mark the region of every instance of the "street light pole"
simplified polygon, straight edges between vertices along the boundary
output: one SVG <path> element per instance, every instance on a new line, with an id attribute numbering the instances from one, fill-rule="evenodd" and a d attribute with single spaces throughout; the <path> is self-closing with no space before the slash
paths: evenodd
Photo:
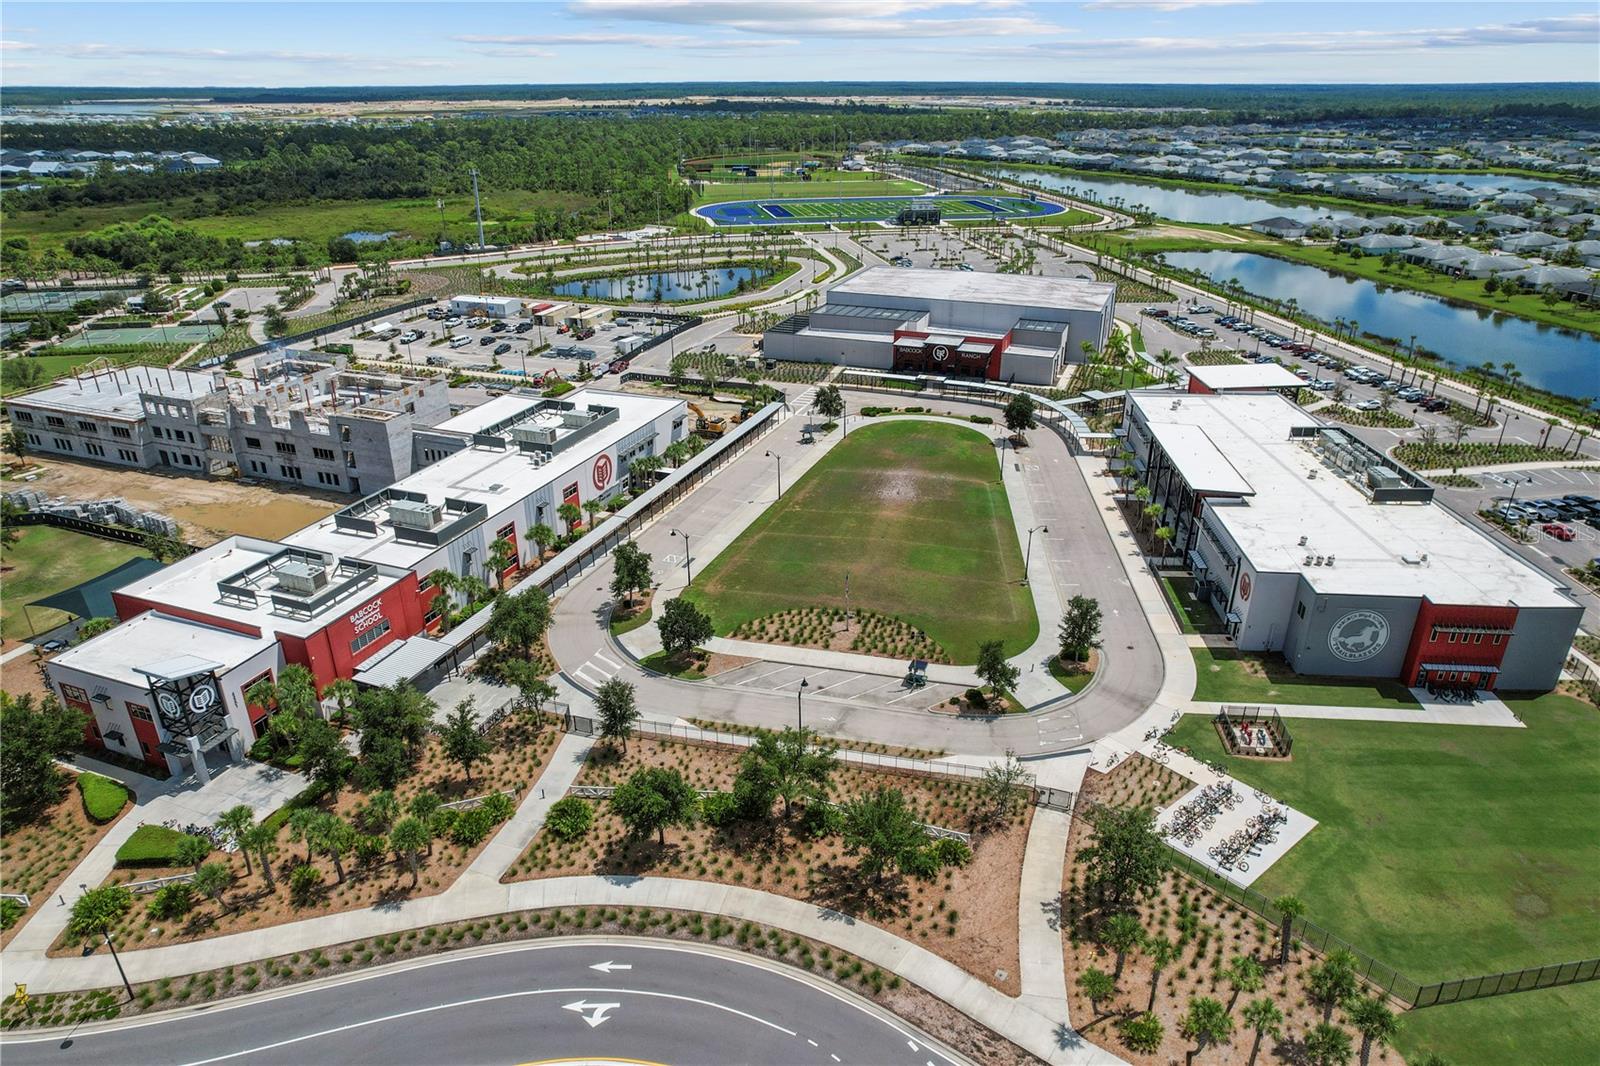
<path id="1" fill-rule="evenodd" d="M 670 533 L 683 539 L 685 544 L 685 551 L 684 562 L 687 578 L 686 583 L 686 587 L 692 584 L 692 575 L 689 545 L 689 536 L 674 527 Z"/>
<path id="2" fill-rule="evenodd" d="M 781 465 L 781 456 L 773 453 L 769 450 L 765 453 L 766 457 L 773 458 L 777 464 L 777 495 L 780 500 L 782 496 Z"/>
<path id="3" fill-rule="evenodd" d="M 809 686 L 808 681 L 803 678 L 797 690 L 797 727 L 803 736 L 804 731 L 803 716 L 803 693 Z"/>
<path id="4" fill-rule="evenodd" d="M 110 935 L 109 926 L 102 926 L 102 932 L 106 943 L 111 952 L 115 964 L 123 983 L 130 1002 L 135 999 L 135 995 L 121 962 Z"/>
<path id="5" fill-rule="evenodd" d="M 1047 525 L 1042 524 L 1028 529 L 1028 538 L 1025 559 L 1025 566 L 1022 584 L 1027 585 L 1029 581 L 1029 571 L 1031 567 L 1031 546 L 1034 532 L 1039 531 L 1048 534 L 1048 529 Z"/>

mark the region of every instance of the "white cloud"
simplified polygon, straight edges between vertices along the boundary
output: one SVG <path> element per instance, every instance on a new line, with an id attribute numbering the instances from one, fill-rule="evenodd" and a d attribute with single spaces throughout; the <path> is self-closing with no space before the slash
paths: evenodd
<path id="1" fill-rule="evenodd" d="M 0 40 L 0 52 L 11 52 L 30 51 L 38 49 L 38 45 L 34 43 L 11 40 Z"/>
<path id="2" fill-rule="evenodd" d="M 501 46 L 495 51 L 485 51 L 481 54 L 510 55 L 526 54 L 515 50 L 522 47 L 543 48 L 554 46 L 634 46 L 650 48 L 702 50 L 735 48 L 739 49 L 791 47 L 802 43 L 794 39 L 713 39 L 685 35 L 598 32 L 542 35 L 491 35 L 475 34 L 457 35 L 453 39 L 463 43 Z"/>
<path id="3" fill-rule="evenodd" d="M 983 14 L 951 18 L 912 18 L 933 11 L 1000 12 L 1018 7 L 1012 0 L 880 0 L 688 0 L 576 0 L 568 6 L 573 13 L 594 18 L 723 28 L 744 33 L 863 39 L 863 43 L 890 38 L 989 37 L 1062 32 L 1060 27 L 1026 15 Z"/>
<path id="4" fill-rule="evenodd" d="M 1080 6 L 1085 10 L 1105 10 L 1120 11 L 1131 10 L 1152 11 L 1160 13 L 1172 13 L 1197 8 L 1252 5 L 1260 0 L 1089 0 Z"/>
<path id="5" fill-rule="evenodd" d="M 88 42 L 69 45 L 59 49 L 59 54 L 71 59 L 123 59 L 150 58 L 236 63 L 280 63 L 322 66 L 336 64 L 343 67 L 385 71 L 421 68 L 439 68 L 452 65 L 444 60 L 405 56 L 384 57 L 367 54 L 332 52 L 308 52 L 284 50 L 250 50 L 215 48 L 182 48 L 122 45 Z"/>

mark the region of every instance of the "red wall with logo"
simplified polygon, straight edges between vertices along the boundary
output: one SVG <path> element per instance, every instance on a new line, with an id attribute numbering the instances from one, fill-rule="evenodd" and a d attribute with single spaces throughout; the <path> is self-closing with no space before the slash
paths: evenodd
<path id="1" fill-rule="evenodd" d="M 379 595 L 354 605 L 328 626 L 304 639 L 281 633 L 277 634 L 286 661 L 304 665 L 313 673 L 319 690 L 335 679 L 351 677 L 357 665 L 394 642 L 419 633 L 422 629 L 423 606 L 415 574 L 409 573 Z M 388 632 L 354 653 L 350 644 L 362 633 L 385 619 L 390 624 Z"/>
<path id="2" fill-rule="evenodd" d="M 1504 658 L 1518 614 L 1518 608 L 1510 606 L 1478 606 L 1435 604 L 1424 598 L 1414 624 L 1406 658 L 1399 679 L 1408 686 L 1415 683 L 1422 663 L 1447 664 L 1459 671 L 1473 672 L 1473 667 L 1499 666 Z M 1439 632 L 1435 638 L 1433 631 L 1435 627 L 1458 627 L 1498 631 L 1478 634 Z M 1492 681 L 1479 680 L 1479 687 L 1492 687 Z"/>

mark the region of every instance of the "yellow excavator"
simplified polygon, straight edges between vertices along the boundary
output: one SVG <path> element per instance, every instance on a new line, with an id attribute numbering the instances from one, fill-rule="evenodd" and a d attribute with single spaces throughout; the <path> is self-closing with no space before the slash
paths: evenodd
<path id="1" fill-rule="evenodd" d="M 695 431 L 700 435 L 709 438 L 717 438 L 725 434 L 730 427 L 730 423 L 728 419 L 722 416 L 709 416 L 696 404 L 691 402 L 686 405 L 697 416 Z"/>

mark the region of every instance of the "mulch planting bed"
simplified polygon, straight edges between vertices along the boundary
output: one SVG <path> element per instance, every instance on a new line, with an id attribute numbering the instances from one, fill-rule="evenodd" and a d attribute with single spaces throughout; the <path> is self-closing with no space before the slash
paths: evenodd
<path id="1" fill-rule="evenodd" d="M 0 886 L 5 892 L 28 894 L 32 903 L 15 925 L 0 934 L 0 947 L 4 947 L 42 906 L 55 906 L 54 895 L 67 876 L 110 829 L 134 807 L 128 803 L 117 816 L 104 824 L 96 824 L 85 813 L 81 798 L 68 773 L 62 799 L 33 820 L 0 835 Z"/>
<path id="2" fill-rule="evenodd" d="M 120 949 L 134 950 L 246 931 L 329 914 L 437 894 L 448 889 L 501 827 L 497 825 L 482 841 L 468 848 L 438 836 L 422 860 L 419 885 L 413 889 L 410 868 L 387 851 L 382 862 L 363 865 L 353 853 L 341 859 L 346 877 L 341 883 L 329 857 L 319 854 L 307 861 L 306 844 L 291 842 L 287 828 L 280 830 L 273 866 L 275 887 L 268 890 L 255 857 L 248 875 L 242 853 L 212 852 L 211 861 L 225 861 L 235 876 L 231 887 L 223 896 L 224 908 L 201 896 L 188 914 L 176 920 L 158 920 L 148 912 L 149 895 L 135 895 L 133 907 L 113 931 Z M 515 791 L 518 804 L 538 779 L 562 733 L 547 722 L 539 731 L 515 719 L 497 725 L 487 734 L 493 746 L 488 759 L 475 765 L 469 786 L 458 765 L 446 759 L 438 737 L 431 737 L 412 774 L 394 791 L 403 809 L 415 795 L 430 788 L 446 802 L 506 790 Z M 347 785 L 331 801 L 325 797 L 318 805 L 359 826 L 358 813 L 370 795 Z M 289 882 L 293 869 L 308 864 L 323 873 L 321 888 L 304 901 L 293 900 Z M 105 883 L 125 883 L 190 872 L 188 867 L 116 868 Z M 51 950 L 52 955 L 77 954 L 79 942 L 63 933 Z M 257 811 L 258 822 L 272 812 Z"/>
<path id="3" fill-rule="evenodd" d="M 702 824 L 668 830 L 664 849 L 653 839 L 631 839 L 607 802 L 596 801 L 594 824 L 586 835 L 565 843 L 543 829 L 505 876 L 510 881 L 585 874 L 650 874 L 739 885 L 803 900 L 861 916 L 952 961 L 1008 995 L 1019 995 L 1017 914 L 1022 857 L 1033 809 L 1025 806 L 1006 827 L 975 840 L 973 861 L 964 868 L 944 867 L 929 881 L 906 876 L 870 899 L 838 836 L 813 839 L 799 832 L 799 816 L 787 822 L 777 813 L 766 823 L 738 823 L 720 830 Z M 619 786 L 633 771 L 649 766 L 676 768 L 697 790 L 730 790 L 744 749 L 656 738 L 634 738 L 624 752 L 599 744 L 575 783 Z M 884 787 L 900 789 L 921 822 L 965 831 L 977 806 L 977 782 L 842 765 L 834 773 L 831 797 L 837 803 Z"/>

